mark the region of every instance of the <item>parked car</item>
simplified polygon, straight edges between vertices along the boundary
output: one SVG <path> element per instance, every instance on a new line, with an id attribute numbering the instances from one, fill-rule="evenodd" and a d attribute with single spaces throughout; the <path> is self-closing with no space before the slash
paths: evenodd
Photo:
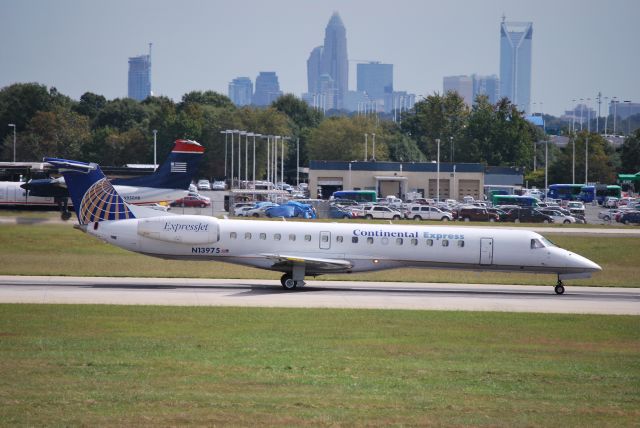
<path id="1" fill-rule="evenodd" d="M 640 211 L 632 210 L 626 212 L 620 217 L 620 222 L 626 224 L 639 224 L 640 222 Z"/>
<path id="2" fill-rule="evenodd" d="M 200 190 L 211 190 L 211 186 L 209 180 L 203 179 L 202 179 L 197 182 L 197 189 Z"/>
<path id="3" fill-rule="evenodd" d="M 578 201 L 569 201 L 566 206 L 567 209 L 573 214 L 579 214 L 583 216 L 584 216 L 585 212 L 585 208 L 583 203 Z"/>
<path id="4" fill-rule="evenodd" d="M 620 210 L 618 209 L 606 209 L 608 210 L 603 210 L 598 213 L 598 218 L 606 222 L 610 221 L 614 219 L 616 214 L 620 212 Z"/>
<path id="5" fill-rule="evenodd" d="M 210 206 L 211 204 L 210 198 L 197 194 L 190 194 L 186 196 L 171 203 L 171 206 L 186 207 L 198 207 L 202 208 Z"/>
<path id="6" fill-rule="evenodd" d="M 552 217 L 555 223 L 565 224 L 576 223 L 576 218 L 570 215 L 564 213 L 558 209 L 548 208 L 539 209 L 539 211 L 543 213 Z"/>
<path id="7" fill-rule="evenodd" d="M 486 207 L 468 206 L 462 206 L 458 211 L 458 220 L 465 221 L 484 221 L 495 222 L 500 220 L 498 214 L 488 211 Z"/>
<path id="8" fill-rule="evenodd" d="M 198 190 L 196 184 L 191 183 L 189 186 L 188 191 L 190 192 L 197 193 Z"/>
<path id="9" fill-rule="evenodd" d="M 501 209 L 494 207 L 489 207 L 487 208 L 486 208 L 488 212 L 497 214 L 499 219 L 499 221 L 504 222 L 502 221 L 507 221 L 508 216 L 507 212 Z"/>
<path id="10" fill-rule="evenodd" d="M 616 197 L 606 197 L 603 203 L 604 208 L 605 207 L 612 208 L 616 208 L 618 205 L 619 199 Z"/>
<path id="11" fill-rule="evenodd" d="M 535 208 L 525 207 L 520 207 L 512 209 L 508 212 L 508 221 L 510 221 L 518 223 L 522 222 L 533 223 L 553 223 L 554 219 L 550 216 L 541 212 Z"/>
<path id="12" fill-rule="evenodd" d="M 354 215 L 352 211 L 348 210 L 348 209 L 338 205 L 331 205 L 329 209 L 329 218 L 338 219 L 349 219 L 354 218 Z"/>
<path id="13" fill-rule="evenodd" d="M 258 202 L 254 207 L 249 210 L 246 211 L 245 214 L 248 217 L 262 217 L 266 216 L 266 210 L 270 208 L 279 205 L 271 202 Z"/>
<path id="14" fill-rule="evenodd" d="M 398 220 L 402 218 L 402 213 L 386 206 L 382 206 L 374 205 L 375 206 L 366 207 L 363 212 L 365 219 L 389 219 Z"/>
<path id="15" fill-rule="evenodd" d="M 223 181 L 214 181 L 211 185 L 211 190 L 225 190 L 226 188 L 226 183 Z"/>
<path id="16" fill-rule="evenodd" d="M 409 205 L 407 210 L 405 213 L 405 218 L 419 221 L 422 220 L 430 220 L 449 221 L 453 220 L 453 215 L 436 207 L 424 205 L 413 205 Z"/>

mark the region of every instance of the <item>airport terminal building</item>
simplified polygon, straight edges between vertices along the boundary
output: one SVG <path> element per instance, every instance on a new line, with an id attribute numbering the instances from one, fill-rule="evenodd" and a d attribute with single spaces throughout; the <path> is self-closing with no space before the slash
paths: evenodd
<path id="1" fill-rule="evenodd" d="M 403 199 L 408 192 L 419 192 L 425 197 L 436 197 L 438 185 L 437 163 L 403 162 L 325 161 L 310 161 L 309 170 L 309 190 L 312 197 L 319 195 L 326 199 L 335 191 L 351 189 L 358 190 L 377 190 L 379 198 L 391 195 L 397 196 Z M 470 195 L 476 199 L 482 197 L 484 182 L 484 165 L 477 163 L 440 163 L 439 188 L 441 198 L 449 198 L 460 199 L 464 196 Z"/>

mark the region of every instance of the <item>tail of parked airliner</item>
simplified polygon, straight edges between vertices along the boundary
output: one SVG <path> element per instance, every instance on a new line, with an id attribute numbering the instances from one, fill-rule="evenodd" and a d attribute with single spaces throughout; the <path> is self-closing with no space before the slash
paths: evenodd
<path id="1" fill-rule="evenodd" d="M 146 176 L 127 179 L 113 179 L 111 184 L 120 185 L 168 189 L 180 189 L 187 190 L 197 172 L 198 167 L 204 152 L 204 147 L 195 141 L 189 140 L 176 140 L 173 149 L 163 164 L 161 164 L 154 174 Z"/>
<path id="2" fill-rule="evenodd" d="M 136 218 L 130 208 L 118 194 L 103 173 L 97 164 L 54 158 L 45 158 L 44 161 L 56 166 L 63 175 L 73 203 L 80 225 L 103 221 Z"/>

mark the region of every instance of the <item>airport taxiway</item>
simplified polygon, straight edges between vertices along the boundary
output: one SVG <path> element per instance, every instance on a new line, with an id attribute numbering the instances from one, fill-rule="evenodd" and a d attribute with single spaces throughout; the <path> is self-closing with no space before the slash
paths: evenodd
<path id="1" fill-rule="evenodd" d="M 144 278 L 82 277 L 0 276 L 0 303 L 83 304 L 220 306 L 322 308 L 355 308 L 521 312 L 611 314 L 640 315 L 640 288 L 583 287 L 567 285 L 565 294 L 560 296 L 554 294 L 551 276 L 550 287 L 506 285 L 378 282 L 332 281 L 308 281 L 304 288 L 294 291 L 284 291 L 278 281 L 270 280 Z"/>

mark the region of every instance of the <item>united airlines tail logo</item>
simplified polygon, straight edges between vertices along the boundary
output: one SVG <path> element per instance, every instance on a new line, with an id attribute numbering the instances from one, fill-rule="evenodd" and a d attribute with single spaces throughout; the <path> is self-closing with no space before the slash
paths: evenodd
<path id="1" fill-rule="evenodd" d="M 170 171 L 173 173 L 186 173 L 187 171 L 187 163 L 185 162 L 171 162 L 171 166 Z"/>
<path id="2" fill-rule="evenodd" d="M 106 178 L 102 178 L 91 186 L 85 193 L 80 204 L 79 215 L 80 224 L 86 224 L 100 221 L 126 219 L 135 217 L 123 200 L 116 192 L 112 185 Z"/>

